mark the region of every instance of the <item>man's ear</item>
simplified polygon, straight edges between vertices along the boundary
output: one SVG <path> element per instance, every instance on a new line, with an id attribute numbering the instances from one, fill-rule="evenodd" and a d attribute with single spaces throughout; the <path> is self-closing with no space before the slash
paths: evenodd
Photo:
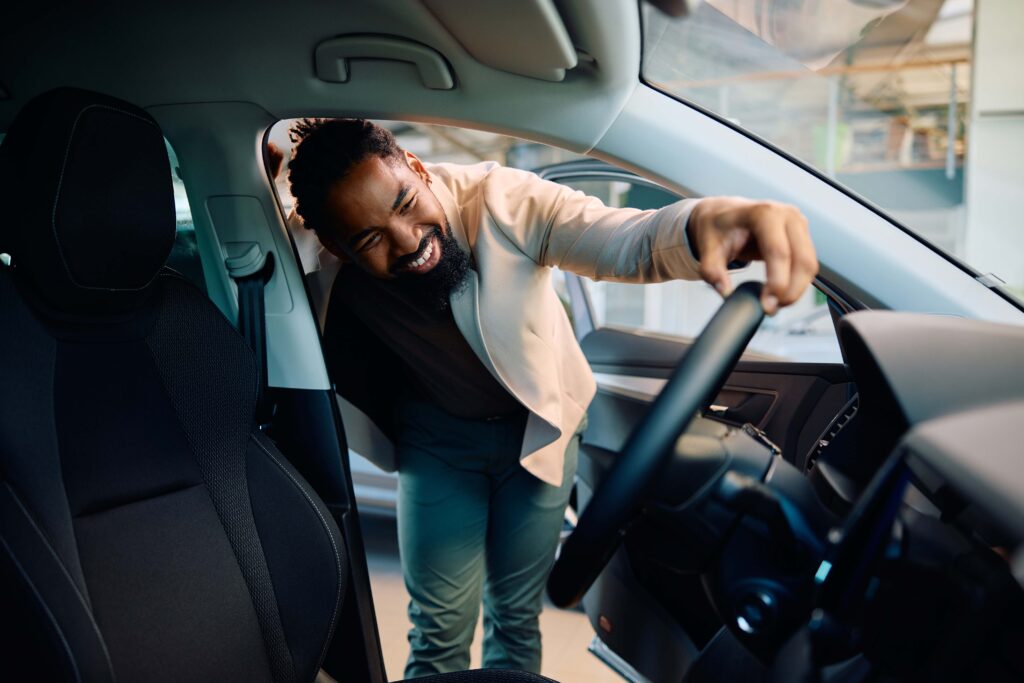
<path id="1" fill-rule="evenodd" d="M 405 160 L 407 164 L 413 171 L 419 175 L 424 182 L 429 185 L 431 181 L 430 175 L 418 157 L 409 151 L 403 151 L 405 156 Z"/>

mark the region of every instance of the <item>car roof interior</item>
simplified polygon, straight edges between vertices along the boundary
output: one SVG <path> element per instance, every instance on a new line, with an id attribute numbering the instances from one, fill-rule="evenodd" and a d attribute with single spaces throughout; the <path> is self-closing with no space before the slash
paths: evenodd
<path id="1" fill-rule="evenodd" d="M 6 126 L 23 103 L 39 92 L 62 84 L 113 94 L 145 108 L 212 101 L 254 103 L 275 119 L 294 116 L 359 114 L 366 117 L 441 121 L 534 138 L 583 152 L 594 147 L 637 82 L 640 57 L 640 25 L 635 3 L 623 1 L 595 4 L 576 0 L 558 3 L 559 13 L 544 12 L 550 2 L 479 2 L 477 11 L 457 13 L 444 10 L 453 3 L 394 0 L 323 3 L 308 0 L 292 3 L 167 3 L 143 6 L 85 6 L 78 3 L 23 4 L 6 20 L 0 63 L 31 66 L 0 75 L 7 98 L 0 102 L 0 129 Z M 393 44 L 378 48 L 375 59 L 357 58 L 370 47 L 355 45 L 348 83 L 329 83 L 317 77 L 316 47 L 339 36 L 368 36 L 391 35 Z M 418 67 L 396 59 L 407 58 L 406 49 L 417 49 L 437 55 L 434 70 L 449 73 L 456 87 L 425 87 Z M 502 36 L 523 35 L 506 29 L 510 24 L 543 40 L 517 41 Z"/>

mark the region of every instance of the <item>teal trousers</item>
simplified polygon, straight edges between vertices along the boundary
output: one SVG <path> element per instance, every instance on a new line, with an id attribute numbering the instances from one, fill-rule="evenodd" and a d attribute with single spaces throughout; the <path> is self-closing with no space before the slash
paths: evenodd
<path id="1" fill-rule="evenodd" d="M 563 484 L 556 488 L 533 477 L 518 463 L 526 415 L 486 421 L 458 419 L 427 403 L 408 403 L 399 408 L 396 424 L 396 445 L 399 471 L 398 536 L 405 583 L 411 598 L 408 613 L 412 626 L 409 632 L 410 654 L 404 674 L 408 678 L 467 669 L 470 662 L 469 650 L 482 601 L 484 613 L 483 667 L 519 669 L 539 673 L 541 660 L 539 620 L 545 583 L 553 562 L 576 467 L 579 437 L 573 439 L 566 453 Z"/>

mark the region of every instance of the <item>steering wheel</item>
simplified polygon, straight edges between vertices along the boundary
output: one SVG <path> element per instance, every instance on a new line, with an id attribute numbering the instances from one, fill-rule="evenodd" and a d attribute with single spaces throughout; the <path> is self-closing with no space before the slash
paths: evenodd
<path id="1" fill-rule="evenodd" d="M 721 389 L 764 316 L 760 301 L 761 283 L 748 282 L 740 285 L 725 301 L 684 356 L 647 413 L 630 435 L 621 453 L 602 480 L 571 534 L 564 543 L 547 583 L 548 596 L 559 608 L 576 605 L 596 579 L 619 545 L 626 527 L 639 513 L 659 475 L 672 457 L 675 443 L 699 410 L 709 404 Z"/>

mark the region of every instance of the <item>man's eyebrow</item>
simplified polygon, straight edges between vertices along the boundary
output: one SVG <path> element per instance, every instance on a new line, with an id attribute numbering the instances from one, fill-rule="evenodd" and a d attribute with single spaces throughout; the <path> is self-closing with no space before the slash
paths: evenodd
<path id="1" fill-rule="evenodd" d="M 411 187 L 407 185 L 402 187 L 399 191 L 393 204 L 390 211 L 394 212 L 401 205 L 406 197 L 410 191 Z"/>

